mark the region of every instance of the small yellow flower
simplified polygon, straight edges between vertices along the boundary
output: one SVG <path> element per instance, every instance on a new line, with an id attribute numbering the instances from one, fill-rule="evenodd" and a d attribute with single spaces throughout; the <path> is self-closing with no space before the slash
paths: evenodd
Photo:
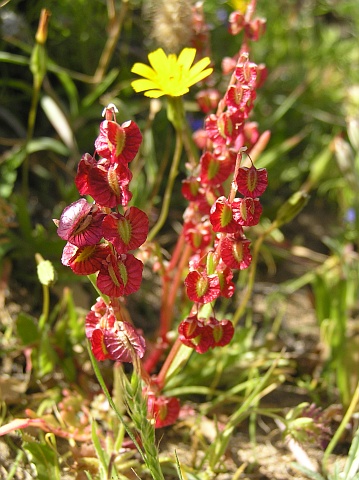
<path id="1" fill-rule="evenodd" d="M 230 1 L 229 2 L 230 6 L 236 11 L 238 11 L 244 14 L 245 13 L 250 2 L 250 0 L 232 0 Z"/>
<path id="2" fill-rule="evenodd" d="M 202 80 L 212 73 L 213 68 L 205 68 L 210 64 L 210 60 L 207 56 L 192 66 L 196 53 L 196 48 L 184 48 L 177 58 L 177 55 L 173 54 L 166 55 L 161 47 L 155 51 L 150 53 L 148 57 L 151 67 L 145 64 L 139 63 L 134 64 L 131 71 L 145 78 L 134 80 L 131 84 L 133 88 L 136 92 L 145 92 L 144 95 L 153 98 L 157 98 L 164 95 L 168 95 L 174 97 L 182 96 L 189 91 L 189 87 Z"/>

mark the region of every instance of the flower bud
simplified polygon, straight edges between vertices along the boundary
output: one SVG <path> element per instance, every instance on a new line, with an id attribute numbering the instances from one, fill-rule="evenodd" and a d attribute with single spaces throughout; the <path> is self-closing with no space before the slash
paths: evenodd
<path id="1" fill-rule="evenodd" d="M 39 44 L 43 45 L 46 43 L 48 32 L 48 26 L 49 18 L 51 14 L 49 10 L 45 9 L 42 9 L 41 11 L 39 23 L 37 32 L 35 38 L 36 42 Z"/>

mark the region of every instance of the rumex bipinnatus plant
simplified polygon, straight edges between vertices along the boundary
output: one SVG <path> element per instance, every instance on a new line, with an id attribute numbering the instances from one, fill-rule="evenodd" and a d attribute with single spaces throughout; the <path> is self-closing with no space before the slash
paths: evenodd
<path id="1" fill-rule="evenodd" d="M 86 317 L 86 334 L 96 361 L 111 360 L 118 363 L 132 363 L 137 377 L 142 384 L 142 393 L 147 405 L 147 412 L 137 408 L 135 404 L 138 394 L 127 395 L 128 411 L 136 428 L 141 431 L 139 411 L 157 428 L 175 424 L 181 409 L 179 398 L 163 395 L 167 376 L 183 345 L 188 347 L 187 356 L 193 351 L 199 354 L 228 345 L 233 338 L 235 326 L 229 318 L 218 318 L 214 308 L 216 299 L 232 297 L 235 290 L 234 273 L 248 268 L 252 262 L 251 243 L 246 234 L 248 229 L 258 224 L 262 211 L 260 199 L 268 184 L 267 169 L 256 167 L 250 153 L 258 143 L 263 149 L 269 135 L 261 136 L 255 123 L 249 121 L 256 97 L 256 91 L 265 79 L 265 69 L 250 60 L 249 41 L 258 39 L 263 30 L 263 22 L 256 22 L 248 15 L 240 20 L 233 14 L 230 19 L 232 34 L 239 33 L 239 23 L 247 26 L 244 42 L 237 56 L 225 64 L 226 74 L 230 73 L 229 83 L 223 96 L 214 88 L 203 88 L 197 96 L 198 105 L 206 115 L 203 130 L 195 138 L 195 145 L 203 151 L 198 159 L 191 155 L 186 164 L 187 178 L 182 181 L 182 194 L 188 203 L 183 215 L 183 224 L 171 258 L 159 267 L 163 290 L 158 341 L 147 353 L 145 335 L 135 327 L 126 308 L 126 297 L 140 290 L 144 262 L 149 251 L 155 251 L 156 236 L 163 227 L 168 216 L 170 201 L 184 147 L 190 142 L 183 98 L 193 84 L 205 83 L 212 71 L 210 58 L 204 57 L 195 62 L 197 50 L 187 46 L 177 55 L 159 48 L 148 55 L 149 65 L 136 62 L 131 71 L 141 77 L 132 81 L 133 90 L 150 98 L 166 97 L 168 119 L 173 126 L 176 138 L 175 150 L 158 219 L 151 227 L 147 214 L 131 203 L 131 162 L 139 152 L 142 136 L 139 127 L 132 119 L 118 125 L 116 118 L 117 109 L 112 103 L 105 108 L 99 134 L 94 143 L 94 154 L 84 153 L 78 166 L 75 182 L 80 195 L 91 199 L 82 198 L 66 207 L 57 223 L 59 236 L 66 241 L 61 263 L 68 266 L 78 275 L 88 275 L 100 295 Z M 176 298 L 182 289 L 187 297 L 185 310 L 179 319 L 174 316 Z M 169 333 L 175 329 L 176 339 Z"/>

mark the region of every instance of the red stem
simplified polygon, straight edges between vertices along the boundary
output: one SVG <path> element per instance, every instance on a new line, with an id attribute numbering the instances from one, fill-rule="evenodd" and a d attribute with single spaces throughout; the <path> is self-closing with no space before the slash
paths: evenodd
<path id="1" fill-rule="evenodd" d="M 147 372 L 152 372 L 160 359 L 164 350 L 168 347 L 167 339 L 167 335 L 172 325 L 174 311 L 174 307 L 179 285 L 182 279 L 182 273 L 188 262 L 188 259 L 191 253 L 191 247 L 185 243 L 185 238 L 182 231 L 179 237 L 170 262 L 162 278 L 162 302 L 160 316 L 160 324 L 158 341 L 154 348 L 154 349 L 144 363 L 144 367 Z M 177 266 L 176 274 L 172 278 L 171 274 Z"/>
<path id="2" fill-rule="evenodd" d="M 158 375 L 156 383 L 158 386 L 160 392 L 163 388 L 165 384 L 165 379 L 168 371 L 179 350 L 182 345 L 182 343 L 178 337 L 172 346 L 172 347 L 166 358 L 166 359 Z"/>
<path id="3" fill-rule="evenodd" d="M 178 262 L 179 262 L 183 248 L 185 241 L 184 233 L 183 232 L 183 228 L 179 236 L 175 247 L 173 251 L 172 256 L 167 268 L 167 272 L 171 272 L 175 267 Z"/>

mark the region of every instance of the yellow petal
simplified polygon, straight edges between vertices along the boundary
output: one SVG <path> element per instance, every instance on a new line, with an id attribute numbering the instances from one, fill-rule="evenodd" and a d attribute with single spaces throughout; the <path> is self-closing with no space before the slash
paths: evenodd
<path id="1" fill-rule="evenodd" d="M 141 63 L 135 63 L 132 68 L 131 72 L 139 75 L 145 78 L 150 79 L 154 79 L 157 75 L 155 71 L 152 68 L 145 64 Z"/>
<path id="2" fill-rule="evenodd" d="M 187 82 L 188 85 L 193 85 L 199 82 L 210 75 L 213 71 L 213 68 L 209 68 L 196 75 L 195 77 L 190 77 L 190 82 Z"/>
<path id="3" fill-rule="evenodd" d="M 193 77 L 206 68 L 211 62 L 212 61 L 208 58 L 210 57 L 205 57 L 197 62 L 190 70 L 189 73 L 191 77 Z"/>
<path id="4" fill-rule="evenodd" d="M 149 53 L 148 58 L 150 63 L 153 68 L 157 73 L 161 74 L 165 72 L 168 72 L 168 58 L 162 48 L 159 48 L 153 52 Z"/>
<path id="5" fill-rule="evenodd" d="M 143 94 L 146 96 L 152 98 L 158 98 L 166 94 L 164 91 L 160 90 L 149 90 Z"/>
<path id="6" fill-rule="evenodd" d="M 207 68 L 211 61 L 208 57 L 205 58 L 193 65 L 196 53 L 196 48 L 184 48 L 178 57 L 174 54 L 166 55 L 163 49 L 159 48 L 148 55 L 150 66 L 141 63 L 137 63 L 133 66 L 131 71 L 144 78 L 132 81 L 131 84 L 136 92 L 145 92 L 144 95 L 151 98 L 157 98 L 163 95 L 173 96 L 174 97 L 181 96 L 188 92 L 190 86 L 202 80 L 212 73 L 213 68 Z"/>
<path id="7" fill-rule="evenodd" d="M 131 82 L 131 85 L 135 92 L 141 92 L 150 89 L 158 88 L 158 85 L 154 82 L 150 80 L 144 79 L 139 79 Z"/>
<path id="8" fill-rule="evenodd" d="M 186 70 L 189 70 L 195 58 L 196 53 L 196 49 L 194 48 L 184 48 L 181 52 L 178 58 L 178 64 L 183 66 Z"/>

